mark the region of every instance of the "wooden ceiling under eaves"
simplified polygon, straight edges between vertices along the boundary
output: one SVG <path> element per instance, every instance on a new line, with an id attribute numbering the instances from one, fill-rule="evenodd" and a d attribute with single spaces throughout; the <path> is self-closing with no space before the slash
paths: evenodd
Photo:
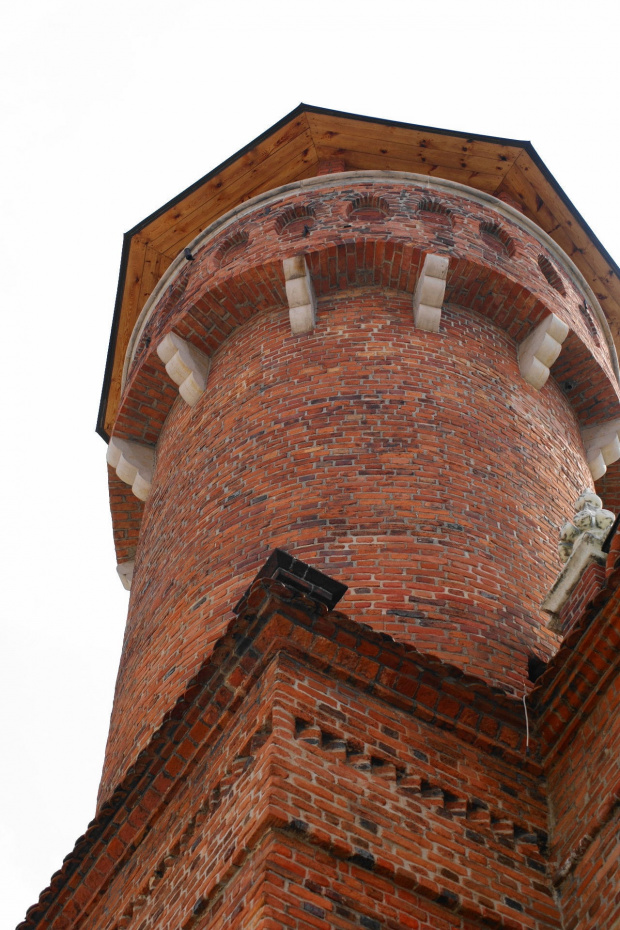
<path id="1" fill-rule="evenodd" d="M 528 143 L 445 131 L 340 113 L 303 104 L 256 140 L 126 234 L 113 327 L 97 429 L 104 437 L 110 435 L 120 399 L 123 359 L 136 319 L 156 284 L 181 249 L 212 222 L 240 203 L 281 185 L 316 175 L 319 161 L 335 157 L 344 160 L 347 170 L 376 169 L 405 171 L 452 180 L 496 196 L 508 195 L 522 205 L 523 212 L 549 234 L 574 261 L 596 294 L 608 318 L 618 347 L 620 343 L 620 271 Z"/>

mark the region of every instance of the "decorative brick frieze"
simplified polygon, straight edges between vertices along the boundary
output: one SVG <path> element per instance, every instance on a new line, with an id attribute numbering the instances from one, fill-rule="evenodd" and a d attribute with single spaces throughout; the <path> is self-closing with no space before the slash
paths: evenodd
<path id="1" fill-rule="evenodd" d="M 513 823 L 500 812 L 490 810 L 486 802 L 474 797 L 454 794 L 452 786 L 446 787 L 433 782 L 433 774 L 428 781 L 418 762 L 413 770 L 398 757 L 377 746 L 349 740 L 341 732 L 340 736 L 334 733 L 334 726 L 330 724 L 330 730 L 323 729 L 304 718 L 295 718 L 295 738 L 328 754 L 331 758 L 347 764 L 373 778 L 383 778 L 395 783 L 396 787 L 410 797 L 416 797 L 446 817 L 457 817 L 476 825 L 475 829 L 489 830 L 519 846 L 528 846 L 528 854 L 538 854 L 546 849 L 548 838 L 545 831 L 522 824 Z"/>
<path id="2" fill-rule="evenodd" d="M 503 249 L 502 238 L 486 231 L 497 228 L 510 229 L 509 238 L 519 246 L 515 254 L 498 260 L 497 268 L 515 285 L 538 292 L 551 310 L 565 320 L 581 339 L 592 345 L 601 361 L 605 356 L 605 347 L 594 340 L 582 312 L 584 299 L 591 305 L 596 305 L 596 299 L 570 262 L 551 241 L 543 243 L 550 253 L 541 252 L 541 241 L 531 234 L 544 235 L 535 225 L 517 226 L 527 222 L 512 211 L 498 223 L 498 210 L 506 210 L 497 200 L 492 207 L 488 198 L 475 204 L 479 217 L 473 217 L 471 198 L 480 198 L 478 193 L 438 179 L 436 190 L 430 189 L 427 181 L 418 187 L 404 174 L 399 181 L 378 175 L 372 180 L 354 176 L 348 189 L 359 188 L 358 198 L 380 198 L 394 215 L 382 234 L 377 230 L 375 234 L 386 245 L 389 241 L 400 248 L 408 240 L 425 252 L 436 231 L 427 229 L 419 219 L 425 211 L 421 205 L 440 203 L 445 211 L 443 215 L 454 221 L 452 234 L 455 238 L 450 250 L 453 259 L 476 258 L 483 267 L 492 266 L 494 252 L 487 248 L 481 237 L 481 222 L 485 232 Z M 193 251 L 200 250 L 199 263 L 191 263 L 191 281 L 204 287 L 205 275 L 200 266 L 207 264 L 208 276 L 225 277 L 246 268 L 255 266 L 269 254 L 269 260 L 290 256 L 290 243 L 281 241 L 280 247 L 270 238 L 266 249 L 265 224 L 272 233 L 273 220 L 271 214 L 274 208 L 286 212 L 301 209 L 313 213 L 315 221 L 312 225 L 312 248 L 320 250 L 341 240 L 361 242 L 368 234 L 348 212 L 350 201 L 343 201 L 338 186 L 313 179 L 301 185 L 297 194 L 287 188 L 283 195 L 275 192 L 267 198 L 270 216 L 265 221 L 265 197 L 259 198 L 255 206 L 250 203 L 227 220 L 219 221 L 212 230 L 206 231 L 192 247 Z M 145 329 L 144 321 L 175 286 L 176 276 L 189 274 L 185 259 L 172 265 L 168 273 L 172 278 L 168 285 L 161 283 L 141 318 L 140 331 Z M 542 276 L 539 262 L 541 258 L 562 267 L 566 282 L 566 294 L 562 295 Z M 236 241 L 246 233 L 250 239 L 229 266 L 221 269 L 218 256 L 223 242 Z M 490 291 L 486 304 L 490 312 L 494 304 L 503 301 L 503 294 L 495 289 Z M 597 313 L 597 326 L 605 326 L 600 309 Z M 337 268 L 337 277 L 347 270 L 346 265 Z M 607 332 L 602 341 L 610 344 L 611 337 Z M 135 355 L 135 342 L 130 348 L 130 356 Z M 303 240 L 304 225 L 297 231 Z M 244 217 L 242 223 L 238 218 L 241 211 Z M 555 302 L 562 310 L 557 314 Z M 514 266 L 514 277 L 509 271 Z"/>

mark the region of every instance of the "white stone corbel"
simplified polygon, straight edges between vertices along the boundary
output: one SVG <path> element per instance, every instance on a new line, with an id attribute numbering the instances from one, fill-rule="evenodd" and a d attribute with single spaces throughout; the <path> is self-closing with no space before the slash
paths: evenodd
<path id="1" fill-rule="evenodd" d="M 194 406 L 205 390 L 210 363 L 209 357 L 187 341 L 174 333 L 169 332 L 160 343 L 157 348 L 157 354 L 164 364 L 169 377 L 179 386 L 179 393 L 189 406 Z"/>
<path id="2" fill-rule="evenodd" d="M 133 560 L 117 564 L 117 572 L 123 586 L 126 590 L 130 590 L 131 588 L 135 562 Z"/>
<path id="3" fill-rule="evenodd" d="M 416 286 L 413 299 L 414 321 L 415 327 L 428 332 L 439 332 L 442 308 L 444 299 L 449 261 L 448 257 L 435 254 L 427 254 L 419 277 Z"/>
<path id="4" fill-rule="evenodd" d="M 155 463 L 155 452 L 154 448 L 132 441 L 116 438 L 112 438 L 109 443 L 106 459 L 108 463 L 115 469 L 118 476 L 121 480 L 130 485 L 135 496 L 144 502 L 148 497 L 151 487 Z"/>
<path id="5" fill-rule="evenodd" d="M 518 358 L 520 370 L 524 380 L 538 390 L 542 389 L 549 376 L 551 366 L 559 356 L 562 345 L 568 334 L 570 328 L 552 312 L 540 322 L 518 347 Z"/>
<path id="6" fill-rule="evenodd" d="M 311 332 L 316 326 L 316 298 L 310 274 L 306 262 L 305 256 L 301 255 L 288 258 L 283 260 L 283 266 L 287 298 L 289 306 L 289 316 L 292 334 L 298 335 Z"/>
<path id="7" fill-rule="evenodd" d="M 603 424 L 584 428 L 581 433 L 586 451 L 586 457 L 592 476 L 595 481 L 604 475 L 608 466 L 620 458 L 620 419 L 615 419 Z"/>

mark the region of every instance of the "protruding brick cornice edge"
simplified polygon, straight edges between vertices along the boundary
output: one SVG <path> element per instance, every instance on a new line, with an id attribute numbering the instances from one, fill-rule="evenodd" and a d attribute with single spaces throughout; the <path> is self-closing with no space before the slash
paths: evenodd
<path id="1" fill-rule="evenodd" d="M 524 756 L 524 726 L 520 701 L 458 669 L 356 621 L 274 581 L 259 578 L 250 588 L 241 614 L 233 619 L 211 654 L 177 700 L 110 798 L 105 801 L 40 898 L 29 910 L 17 930 L 35 930 L 54 904 L 61 910 L 66 897 L 74 897 L 76 889 L 99 862 L 97 890 L 88 892 L 89 900 L 99 896 L 144 837 L 148 821 L 154 817 L 177 780 L 165 770 L 173 755 L 186 766 L 194 763 L 197 754 L 211 743 L 209 737 L 199 742 L 190 740 L 189 731 L 196 721 L 195 709 L 208 716 L 211 731 L 220 732 L 237 710 L 243 698 L 276 654 L 283 651 L 346 683 L 402 709 L 430 725 L 449 731 L 485 752 L 519 763 L 537 775 L 541 768 Z M 128 821 L 118 814 L 124 809 L 132 812 L 133 837 L 119 837 L 120 825 Z M 245 676 L 241 683 L 226 683 L 229 675 L 240 666 Z M 83 867 L 84 872 L 77 883 L 74 877 Z M 105 854 L 114 842 L 114 856 Z"/>

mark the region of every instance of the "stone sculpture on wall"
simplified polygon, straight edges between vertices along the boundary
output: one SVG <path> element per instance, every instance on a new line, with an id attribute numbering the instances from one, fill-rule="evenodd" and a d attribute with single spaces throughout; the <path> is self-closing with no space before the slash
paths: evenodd
<path id="1" fill-rule="evenodd" d="M 576 542 L 583 534 L 587 533 L 603 541 L 616 518 L 611 511 L 603 509 L 601 498 L 592 491 L 585 490 L 575 503 L 575 515 L 572 520 L 564 524 L 560 532 L 560 540 L 558 548 L 560 558 L 563 562 L 567 562 L 571 555 Z"/>

